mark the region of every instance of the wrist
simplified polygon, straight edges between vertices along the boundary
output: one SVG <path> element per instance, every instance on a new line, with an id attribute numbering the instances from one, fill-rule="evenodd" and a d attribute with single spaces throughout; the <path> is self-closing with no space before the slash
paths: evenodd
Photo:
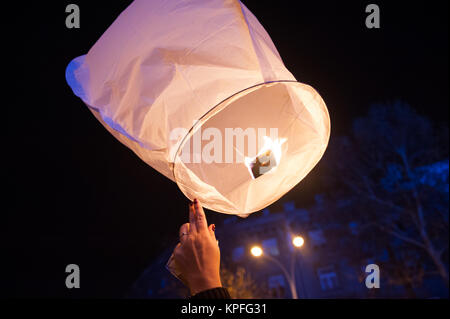
<path id="1" fill-rule="evenodd" d="M 219 276 L 214 278 L 200 278 L 196 280 L 193 280 L 191 284 L 189 286 L 191 294 L 192 295 L 194 295 L 200 292 L 215 288 L 222 287 L 222 284 Z"/>

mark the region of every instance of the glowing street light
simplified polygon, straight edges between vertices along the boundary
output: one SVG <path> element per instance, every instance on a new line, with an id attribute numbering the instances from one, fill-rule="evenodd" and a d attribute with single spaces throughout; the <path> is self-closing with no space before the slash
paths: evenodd
<path id="1" fill-rule="evenodd" d="M 251 254 L 256 257 L 260 257 L 263 253 L 263 252 L 262 248 L 258 246 L 255 246 L 251 248 Z"/>
<path id="2" fill-rule="evenodd" d="M 297 289 L 296 285 L 295 276 L 295 250 L 291 257 L 291 263 L 290 272 L 280 261 L 269 254 L 264 254 L 264 257 L 273 262 L 282 270 L 289 285 L 293 299 L 298 299 Z M 304 245 L 304 238 L 297 235 L 292 238 L 292 242 L 295 247 L 299 248 Z M 263 255 L 263 249 L 259 246 L 253 246 L 250 251 L 254 257 L 259 257 Z M 302 282 L 303 286 L 303 278 L 301 276 Z"/>
<path id="3" fill-rule="evenodd" d="M 299 236 L 295 236 L 292 241 L 293 245 L 296 247 L 302 247 L 304 243 L 304 241 L 303 237 Z"/>

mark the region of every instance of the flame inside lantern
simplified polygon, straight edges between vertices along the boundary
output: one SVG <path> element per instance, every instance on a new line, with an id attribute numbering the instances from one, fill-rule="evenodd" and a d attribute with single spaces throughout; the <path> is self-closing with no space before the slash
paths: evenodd
<path id="1" fill-rule="evenodd" d="M 264 145 L 258 153 L 256 157 L 245 157 L 245 164 L 249 170 L 252 179 L 255 179 L 260 176 L 269 172 L 274 172 L 281 160 L 282 154 L 281 146 L 287 139 L 285 138 L 272 140 L 272 139 L 266 136 L 263 136 L 264 141 Z"/>

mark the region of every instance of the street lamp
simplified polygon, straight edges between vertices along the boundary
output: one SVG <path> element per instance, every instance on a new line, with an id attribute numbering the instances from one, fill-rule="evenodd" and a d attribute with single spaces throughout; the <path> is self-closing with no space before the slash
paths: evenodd
<path id="1" fill-rule="evenodd" d="M 262 248 L 258 246 L 255 246 L 251 248 L 251 254 L 255 257 L 260 257 L 263 253 L 263 252 Z"/>
<path id="2" fill-rule="evenodd" d="M 289 272 L 287 269 L 280 261 L 269 254 L 263 254 L 263 249 L 259 246 L 253 246 L 250 251 L 254 257 L 258 257 L 262 256 L 266 258 L 274 263 L 282 270 L 289 285 L 291 293 L 293 299 L 298 299 L 298 297 L 295 280 L 295 255 L 292 256 L 291 261 L 291 266 Z M 299 248 L 304 245 L 304 241 L 303 237 L 299 236 L 295 236 L 292 240 L 293 246 Z"/>
<path id="3" fill-rule="evenodd" d="M 292 241 L 293 245 L 296 247 L 302 247 L 304 243 L 304 241 L 303 237 L 299 236 L 295 236 Z"/>

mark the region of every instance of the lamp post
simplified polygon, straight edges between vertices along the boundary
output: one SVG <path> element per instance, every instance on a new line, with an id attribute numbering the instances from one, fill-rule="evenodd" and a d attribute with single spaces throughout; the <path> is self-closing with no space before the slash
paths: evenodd
<path id="1" fill-rule="evenodd" d="M 278 266 L 282 271 L 288 283 L 291 293 L 293 299 L 298 299 L 298 295 L 296 286 L 295 273 L 295 251 L 293 256 L 291 256 L 290 269 L 288 270 L 280 261 L 269 254 L 264 254 L 263 249 L 259 246 L 253 246 L 250 251 L 253 256 L 257 258 L 261 256 L 269 260 Z M 295 248 L 299 248 L 303 246 L 305 240 L 300 236 L 296 236 L 292 238 L 292 243 Z"/>

